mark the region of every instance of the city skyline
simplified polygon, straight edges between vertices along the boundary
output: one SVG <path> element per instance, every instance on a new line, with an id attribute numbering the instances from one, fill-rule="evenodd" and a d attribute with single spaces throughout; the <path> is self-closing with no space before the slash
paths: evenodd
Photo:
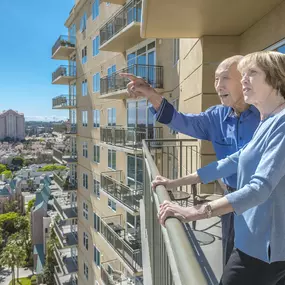
<path id="1" fill-rule="evenodd" d="M 40 2 L 33 0 L 27 2 L 18 0 L 12 2 L 5 0 L 0 2 L 0 13 L 2 26 L 9 22 L 9 29 L 2 29 L 2 38 L 7 43 L 0 45 L 0 73 L 1 77 L 0 86 L 0 112 L 11 109 L 19 112 L 24 113 L 26 121 L 58 121 L 67 119 L 68 113 L 64 111 L 52 110 L 51 99 L 59 95 L 68 93 L 66 86 L 55 86 L 51 84 L 51 80 L 52 72 L 58 67 L 59 63 L 51 59 L 51 53 L 52 45 L 57 39 L 60 34 L 67 35 L 68 31 L 62 24 L 68 18 L 68 13 L 74 4 L 73 0 L 60 1 L 53 0 L 46 2 Z M 17 5 L 18 9 L 14 9 L 14 5 Z"/>

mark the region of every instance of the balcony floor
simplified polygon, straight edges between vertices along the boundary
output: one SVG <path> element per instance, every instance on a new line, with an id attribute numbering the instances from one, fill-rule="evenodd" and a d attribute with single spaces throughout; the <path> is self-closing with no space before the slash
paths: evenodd
<path id="1" fill-rule="evenodd" d="M 186 230 L 190 226 L 193 231 L 193 235 L 188 231 L 187 231 L 191 241 L 194 246 L 198 242 L 202 250 L 197 257 L 201 265 L 203 264 L 204 269 L 206 273 L 209 277 L 209 284 L 218 284 L 217 280 L 220 280 L 222 273 L 223 269 L 222 262 L 222 238 L 221 219 L 218 217 L 214 217 L 206 220 L 200 220 L 196 222 L 196 230 L 193 230 L 192 222 L 186 225 Z"/>

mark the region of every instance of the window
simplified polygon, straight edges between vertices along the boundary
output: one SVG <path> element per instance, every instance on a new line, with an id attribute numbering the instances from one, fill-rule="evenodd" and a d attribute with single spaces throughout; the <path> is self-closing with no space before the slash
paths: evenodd
<path id="1" fill-rule="evenodd" d="M 88 175 L 84 173 L 83 174 L 83 187 L 87 189 L 88 189 Z"/>
<path id="2" fill-rule="evenodd" d="M 94 245 L 94 261 L 97 266 L 100 267 L 100 252 Z"/>
<path id="3" fill-rule="evenodd" d="M 89 247 L 88 240 L 88 234 L 85 232 L 83 232 L 83 244 L 86 249 L 87 251 Z"/>
<path id="4" fill-rule="evenodd" d="M 93 124 L 94 128 L 99 128 L 100 126 L 100 110 L 94 110 L 93 113 Z"/>
<path id="5" fill-rule="evenodd" d="M 85 64 L 87 61 L 87 46 L 85 46 L 82 50 L 82 64 Z"/>
<path id="6" fill-rule="evenodd" d="M 116 65 L 113 65 L 109 67 L 107 71 L 108 77 L 108 89 L 114 89 L 115 87 L 115 85 L 116 81 L 115 83 L 116 77 L 115 75 L 116 71 Z"/>
<path id="7" fill-rule="evenodd" d="M 173 42 L 173 64 L 175 65 L 179 59 L 179 39 L 174 39 Z"/>
<path id="8" fill-rule="evenodd" d="M 83 203 L 83 216 L 87 221 L 88 219 L 88 204 L 84 202 Z"/>
<path id="9" fill-rule="evenodd" d="M 87 127 L 88 123 L 88 111 L 82 111 L 82 125 L 83 127 Z"/>
<path id="10" fill-rule="evenodd" d="M 107 116 L 108 116 L 107 118 L 108 126 L 116 126 L 116 108 L 108 108 Z"/>
<path id="11" fill-rule="evenodd" d="M 80 31 L 82 32 L 86 30 L 86 25 L 87 27 L 86 23 L 87 25 L 87 16 L 86 12 L 85 12 L 80 21 Z"/>
<path id="12" fill-rule="evenodd" d="M 99 92 L 100 90 L 100 75 L 101 74 L 97 73 L 93 75 L 93 92 Z"/>
<path id="13" fill-rule="evenodd" d="M 110 4 L 110 2 L 106 2 L 106 6 L 109 6 Z"/>
<path id="14" fill-rule="evenodd" d="M 88 280 L 89 270 L 87 265 L 84 261 L 84 275 L 87 280 Z"/>
<path id="15" fill-rule="evenodd" d="M 81 84 L 82 90 L 82 96 L 87 96 L 87 89 L 88 91 L 87 86 L 87 79 L 86 79 L 82 81 L 82 86 Z"/>
<path id="16" fill-rule="evenodd" d="M 97 199 L 100 199 L 100 181 L 99 181 L 95 179 L 94 180 L 94 194 L 96 195 Z"/>
<path id="17" fill-rule="evenodd" d="M 134 158 L 136 157 L 132 155 L 128 155 L 127 158 L 127 182 L 128 186 L 134 189 L 137 189 L 141 187 L 143 182 L 143 162 L 142 158 L 137 156 L 137 158 Z"/>
<path id="18" fill-rule="evenodd" d="M 109 198 L 108 199 L 108 207 L 112 209 L 112 210 L 116 212 L 116 203 L 112 200 Z"/>
<path id="19" fill-rule="evenodd" d="M 93 56 L 95 56 L 99 54 L 99 47 L 100 37 L 99 35 L 97 36 L 93 39 Z"/>
<path id="20" fill-rule="evenodd" d="M 92 19 L 94 20 L 99 16 L 99 12 L 100 0 L 96 0 L 93 2 L 92 9 Z"/>
<path id="21" fill-rule="evenodd" d="M 98 232 L 100 232 L 100 224 L 101 220 L 99 216 L 94 213 L 94 229 Z"/>
<path id="22" fill-rule="evenodd" d="M 88 143 L 87 142 L 83 142 L 83 157 L 88 158 Z"/>
<path id="23" fill-rule="evenodd" d="M 94 162 L 96 163 L 100 163 L 100 146 L 98 145 L 94 145 Z"/>
<path id="24" fill-rule="evenodd" d="M 116 151 L 111 149 L 108 149 L 108 167 L 114 170 L 116 170 Z"/>

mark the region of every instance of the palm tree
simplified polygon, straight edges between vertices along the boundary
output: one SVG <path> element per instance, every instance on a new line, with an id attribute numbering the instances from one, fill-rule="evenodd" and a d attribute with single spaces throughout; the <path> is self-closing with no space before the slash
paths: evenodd
<path id="1" fill-rule="evenodd" d="M 17 263 L 16 257 L 17 255 L 18 248 L 12 244 L 10 243 L 9 242 L 3 250 L 0 256 L 0 262 L 1 266 L 5 266 L 12 270 L 12 285 L 15 285 L 15 267 Z"/>

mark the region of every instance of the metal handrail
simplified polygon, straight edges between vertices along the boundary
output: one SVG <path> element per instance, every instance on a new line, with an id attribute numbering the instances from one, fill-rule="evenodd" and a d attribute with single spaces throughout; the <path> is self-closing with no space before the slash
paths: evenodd
<path id="1" fill-rule="evenodd" d="M 52 99 L 52 106 L 55 110 L 57 108 L 70 107 L 76 107 L 76 95 L 61 95 Z"/>
<path id="2" fill-rule="evenodd" d="M 53 46 L 52 49 L 52 55 L 56 52 L 58 48 L 62 46 L 63 47 L 71 48 L 75 48 L 76 39 L 77 38 L 73 36 L 69 36 L 61 35 L 57 40 Z"/>
<path id="3" fill-rule="evenodd" d="M 118 11 L 109 21 L 100 28 L 100 46 L 101 46 L 106 42 L 109 40 L 130 24 L 134 22 L 140 22 L 141 20 L 141 9 L 142 1 L 140 0 L 133 0 L 123 6 L 123 8 Z"/>
<path id="4" fill-rule="evenodd" d="M 100 129 L 100 135 L 101 141 L 106 142 L 104 143 L 110 144 L 127 147 L 134 148 L 142 148 L 142 140 L 147 139 L 160 139 L 162 136 L 162 131 L 163 131 L 162 127 L 155 127 L 151 126 L 147 127 L 133 127 L 111 126 L 102 126 Z"/>
<path id="5" fill-rule="evenodd" d="M 56 80 L 57 78 L 62 77 L 76 77 L 76 66 L 70 65 L 60 65 L 52 74 L 52 82 Z"/>
<path id="6" fill-rule="evenodd" d="M 113 74 L 105 76 L 100 79 L 100 94 L 102 95 L 117 91 L 126 89 L 129 82 L 127 78 L 120 76 L 121 73 L 131 73 L 137 76 L 141 77 L 147 82 L 154 88 L 159 89 L 163 89 L 163 66 L 156 65 L 138 64 L 133 64 L 115 72 Z"/>
<path id="7" fill-rule="evenodd" d="M 148 233 L 148 235 L 156 235 L 151 237 L 154 239 L 162 235 L 168 259 L 159 261 L 163 262 L 167 262 L 167 265 L 171 271 L 171 277 L 162 276 L 165 281 L 157 281 L 161 284 L 170 285 L 170 284 L 181 285 L 189 284 L 194 285 L 198 284 L 201 285 L 208 284 L 206 277 L 204 275 L 195 253 L 195 249 L 190 242 L 183 225 L 177 218 L 171 217 L 166 220 L 165 224 L 165 228 L 161 227 L 153 218 L 152 227 L 156 227 L 156 233 Z M 167 200 L 170 201 L 170 198 L 164 186 L 161 185 L 156 187 L 155 193 L 151 190 L 150 181 L 160 174 L 159 171 L 154 161 L 148 146 L 154 141 L 150 140 L 143 140 L 143 151 L 145 171 L 145 184 L 149 184 L 149 190 L 146 185 L 145 188 L 144 199 L 151 203 L 152 198 L 154 202 L 152 206 L 148 205 L 153 215 L 159 211 L 160 205 L 163 201 Z M 156 270 L 152 268 L 152 275 L 153 280 L 160 280 L 156 278 L 162 278 Z M 155 249 L 150 253 L 151 257 L 151 264 L 155 265 L 155 256 L 154 252 L 160 249 Z M 174 139 L 166 141 L 175 143 L 184 141 L 191 142 L 197 142 L 197 140 L 176 140 Z M 165 142 L 165 140 L 161 140 L 161 142 Z"/>

